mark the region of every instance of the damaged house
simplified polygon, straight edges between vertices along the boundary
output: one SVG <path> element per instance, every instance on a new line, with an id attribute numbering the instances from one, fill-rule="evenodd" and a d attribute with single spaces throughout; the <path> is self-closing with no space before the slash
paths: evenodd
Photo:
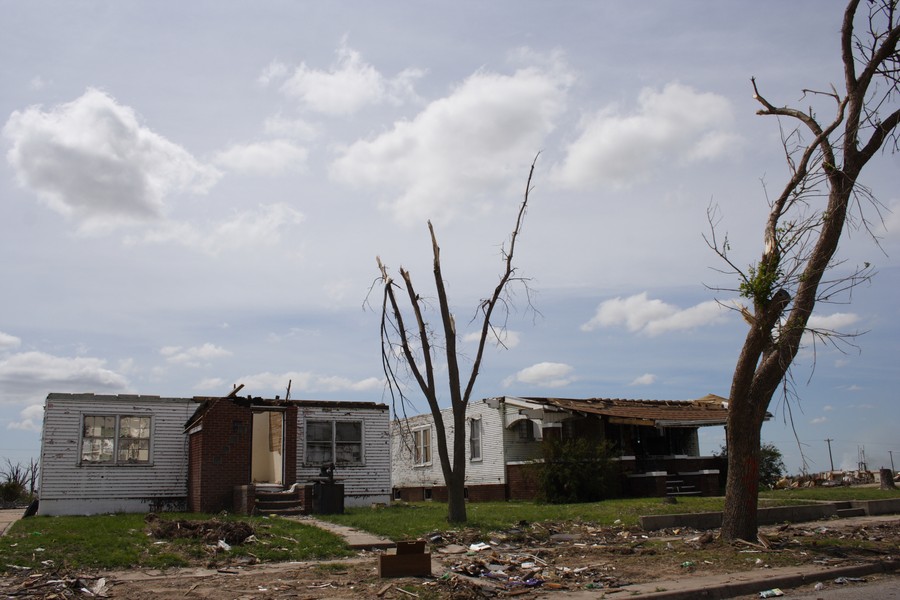
<path id="1" fill-rule="evenodd" d="M 712 394 L 693 401 L 666 401 L 593 398 L 575 399 L 498 396 L 470 403 L 466 415 L 466 495 L 471 501 L 534 499 L 539 492 L 530 465 L 542 458 L 541 441 L 550 438 L 565 439 L 584 437 L 607 442 L 614 450 L 621 477 L 621 489 L 628 496 L 662 496 L 674 494 L 716 495 L 720 492 L 718 460 L 711 456 L 700 456 L 698 434 L 699 427 L 726 425 L 728 411 L 726 399 Z M 430 413 L 392 423 L 392 498 L 408 501 L 447 498 L 435 440 L 434 419 Z M 452 418 L 449 408 L 443 414 L 452 456 Z"/>
<path id="2" fill-rule="evenodd" d="M 342 489 L 339 508 L 390 500 L 390 468 L 389 409 L 383 403 L 268 399 L 236 397 L 238 389 L 226 398 L 167 398 L 143 395 L 48 394 L 45 406 L 41 451 L 41 479 L 38 514 L 51 515 L 170 510 L 254 512 L 316 512 L 314 492 L 325 478 Z"/>

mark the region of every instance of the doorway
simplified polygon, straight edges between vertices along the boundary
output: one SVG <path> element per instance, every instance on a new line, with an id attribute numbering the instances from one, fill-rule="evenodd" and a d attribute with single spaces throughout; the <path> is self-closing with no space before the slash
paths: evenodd
<path id="1" fill-rule="evenodd" d="M 258 485 L 283 485 L 284 463 L 284 412 L 279 410 L 261 410 L 252 412 L 252 417 L 251 482 Z"/>

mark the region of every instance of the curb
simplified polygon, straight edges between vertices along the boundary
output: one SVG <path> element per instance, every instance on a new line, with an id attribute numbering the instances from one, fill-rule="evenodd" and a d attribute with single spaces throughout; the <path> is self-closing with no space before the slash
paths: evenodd
<path id="1" fill-rule="evenodd" d="M 876 574 L 890 574 L 898 570 L 900 562 L 891 560 L 858 565 L 769 577 L 751 581 L 728 582 L 717 585 L 705 586 L 698 582 L 699 586 L 694 588 L 644 593 L 624 587 L 619 590 L 632 593 L 628 597 L 635 597 L 660 600 L 686 600 L 700 598 L 715 600 L 723 600 L 743 595 L 748 595 L 775 588 L 795 588 L 820 581 L 825 581 L 842 577 L 859 577 Z M 666 583 L 661 581 L 652 584 L 663 588 Z"/>

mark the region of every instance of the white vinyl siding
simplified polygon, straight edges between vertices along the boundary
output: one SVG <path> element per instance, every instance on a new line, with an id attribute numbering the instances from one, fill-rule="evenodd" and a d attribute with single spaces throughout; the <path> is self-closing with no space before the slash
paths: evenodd
<path id="1" fill-rule="evenodd" d="M 316 456 L 309 456 L 307 435 L 309 423 L 331 422 L 337 435 L 335 442 L 338 460 L 334 472 L 335 481 L 344 485 L 345 506 L 368 506 L 374 503 L 387 503 L 390 499 L 390 481 L 391 455 L 389 427 L 390 420 L 388 406 L 380 405 L 369 408 L 347 408 L 320 406 L 302 406 L 298 408 L 297 481 L 305 482 L 319 475 L 322 463 L 315 462 Z"/>
<path id="2" fill-rule="evenodd" d="M 442 472 L 436 451 L 436 439 L 432 439 L 433 448 L 433 461 L 428 465 L 416 465 L 412 432 L 425 428 L 435 431 L 431 413 L 409 418 L 405 424 L 392 423 L 391 434 L 393 459 L 391 484 L 393 488 L 445 486 Z M 484 400 L 470 403 L 467 408 L 466 435 L 467 446 L 471 437 L 470 427 L 472 420 L 481 423 L 481 460 L 467 462 L 466 485 L 506 484 L 506 480 L 503 435 L 494 434 L 503 431 L 503 422 L 500 410 L 491 408 Z M 447 434 L 448 451 L 452 458 L 453 448 L 453 423 L 451 409 L 445 409 L 442 414 Z"/>
<path id="3" fill-rule="evenodd" d="M 155 396 L 75 394 L 50 394 L 45 402 L 44 423 L 41 450 L 41 477 L 39 514 L 94 514 L 108 512 L 141 512 L 159 506 L 177 507 L 185 501 L 187 493 L 187 439 L 183 432 L 184 425 L 199 405 L 191 399 L 163 398 Z M 84 416 L 116 418 L 122 416 L 150 419 L 152 423 L 149 460 L 143 463 L 94 462 L 84 461 Z"/>

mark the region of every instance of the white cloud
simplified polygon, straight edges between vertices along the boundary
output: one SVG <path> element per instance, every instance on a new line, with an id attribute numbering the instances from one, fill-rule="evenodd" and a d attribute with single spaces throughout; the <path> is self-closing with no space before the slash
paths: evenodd
<path id="1" fill-rule="evenodd" d="M 44 408 L 42 404 L 32 404 L 20 411 L 21 421 L 12 421 L 7 425 L 7 429 L 13 429 L 18 430 L 40 432 L 42 429 L 42 424 Z"/>
<path id="2" fill-rule="evenodd" d="M 270 395 L 274 394 L 283 395 L 286 391 L 288 382 L 291 382 L 292 396 L 299 392 L 312 393 L 337 392 L 345 391 L 362 392 L 380 390 L 383 386 L 383 380 L 373 377 L 354 381 L 343 377 L 324 375 L 308 372 L 298 372 L 294 371 L 281 374 L 267 372 L 249 375 L 240 378 L 238 382 L 244 384 L 249 393 L 263 395 Z"/>
<path id="3" fill-rule="evenodd" d="M 445 222 L 462 213 L 474 216 L 490 208 L 490 198 L 501 192 L 517 192 L 522 185 L 529 163 L 554 128 L 556 119 L 564 109 L 567 89 L 572 79 L 563 66 L 554 69 L 522 68 L 510 76 L 481 71 L 470 76 L 448 96 L 431 103 L 413 119 L 396 122 L 391 130 L 368 140 L 360 140 L 347 147 L 332 165 L 330 173 L 334 180 L 358 188 L 398 189 L 385 204 L 397 220 L 404 223 L 418 223 L 428 219 Z"/>
<path id="4" fill-rule="evenodd" d="M 817 341 L 812 331 L 813 330 L 827 334 L 831 332 L 844 333 L 856 333 L 848 328 L 860 321 L 860 317 L 853 313 L 835 313 L 830 315 L 820 315 L 814 314 L 810 316 L 807 325 L 807 330 L 804 332 L 801 343 L 805 346 L 813 345 Z"/>
<path id="5" fill-rule="evenodd" d="M 625 326 L 629 331 L 642 333 L 653 336 L 672 331 L 686 330 L 712 324 L 720 323 L 725 320 L 727 310 L 715 301 L 707 301 L 686 309 L 682 309 L 657 299 L 648 299 L 646 291 L 626 298 L 619 297 L 605 301 L 599 305 L 594 316 L 581 326 L 582 331 L 592 331 L 601 327 Z"/>
<path id="6" fill-rule="evenodd" d="M 521 338 L 521 333 L 507 329 L 498 329 L 495 335 L 489 332 L 487 342 L 499 347 L 505 347 L 508 349 L 514 348 L 519 345 Z M 481 331 L 477 331 L 466 334 L 463 338 L 464 342 L 476 344 L 479 340 L 481 335 Z"/>
<path id="7" fill-rule="evenodd" d="M 233 145 L 226 150 L 218 153 L 215 158 L 215 163 L 219 166 L 232 171 L 257 175 L 277 175 L 291 171 L 305 171 L 308 154 L 307 149 L 296 145 L 289 141 L 281 139 L 262 142 Z"/>
<path id="8" fill-rule="evenodd" d="M 160 354 L 165 357 L 167 361 L 171 363 L 194 367 L 198 367 L 205 363 L 214 359 L 233 355 L 230 351 L 210 343 L 204 343 L 203 345 L 186 348 L 178 346 L 168 346 L 160 349 Z"/>
<path id="9" fill-rule="evenodd" d="M 541 362 L 519 371 L 504 381 L 506 388 L 515 383 L 520 383 L 537 386 L 554 388 L 567 386 L 575 380 L 572 374 L 575 369 L 571 366 L 563 363 L 545 362 Z"/>
<path id="10" fill-rule="evenodd" d="M 97 392 L 101 391 L 118 392 L 125 391 L 129 384 L 124 376 L 105 367 L 106 360 L 87 357 L 60 357 L 41 352 L 32 351 L 10 355 L 0 360 L 0 389 L 5 390 L 0 402 L 32 400 L 36 390 L 42 395 L 54 391 L 84 391 Z"/>
<path id="11" fill-rule="evenodd" d="M 634 386 L 651 385 L 656 382 L 657 376 L 653 374 L 649 373 L 645 373 L 632 381 L 630 385 Z"/>
<path id="12" fill-rule="evenodd" d="M 288 73 L 289 69 L 284 63 L 276 60 L 267 65 L 256 81 L 263 86 L 267 86 L 274 81 L 283 79 Z"/>
<path id="13" fill-rule="evenodd" d="M 201 229 L 187 223 L 168 222 L 139 236 L 129 236 L 124 239 L 127 244 L 147 243 L 152 244 L 166 244 L 175 243 L 197 249 L 211 255 L 216 255 L 224 251 L 240 251 L 244 249 L 265 246 L 272 246 L 280 242 L 285 229 L 303 222 L 304 215 L 282 202 L 268 205 L 261 205 L 254 210 L 246 210 L 234 213 L 231 217 L 215 224 L 210 229 Z"/>
<path id="14" fill-rule="evenodd" d="M 809 422 L 814 425 L 819 425 L 824 423 L 828 421 L 827 417 L 822 416 L 814 418 Z"/>
<path id="15" fill-rule="evenodd" d="M 109 94 L 89 88 L 80 98 L 45 111 L 38 106 L 12 113 L 3 129 L 3 135 L 13 143 L 6 159 L 16 172 L 20 185 L 31 190 L 52 209 L 79 220 L 83 231 L 108 229 L 124 223 L 157 219 L 165 213 L 167 196 L 180 192 L 205 193 L 221 176 L 215 168 L 202 164 L 184 149 L 141 125 L 133 109 L 119 104 Z"/>
<path id="16" fill-rule="evenodd" d="M 0 351 L 9 350 L 18 347 L 21 343 L 21 339 L 17 337 L 7 333 L 0 331 Z"/>
<path id="17" fill-rule="evenodd" d="M 225 388 L 227 384 L 225 380 L 221 378 L 207 378 L 200 381 L 192 387 L 193 389 L 201 391 L 217 391 L 221 393 Z"/>
<path id="18" fill-rule="evenodd" d="M 811 329 L 826 331 L 842 331 L 858 322 L 860 320 L 859 316 L 853 313 L 836 313 L 824 316 L 814 314 L 810 316 L 807 326 Z"/>
<path id="19" fill-rule="evenodd" d="M 312 111 L 335 116 L 351 114 L 368 105 L 388 102 L 399 103 L 408 98 L 414 98 L 413 82 L 423 75 L 422 71 L 414 69 L 405 70 L 393 78 L 386 78 L 374 67 L 363 60 L 359 52 L 350 48 L 344 42 L 337 51 L 337 62 L 327 71 L 312 69 L 304 63 L 300 64 L 281 86 L 282 92 L 300 102 L 302 106 Z M 279 63 L 272 63 L 259 79 L 267 83 L 286 74 Z"/>
<path id="20" fill-rule="evenodd" d="M 318 128 L 314 125 L 303 119 L 289 119 L 278 115 L 267 118 L 264 122 L 264 131 L 267 135 L 292 138 L 303 140 L 311 140 L 316 138 L 319 134 Z"/>
<path id="21" fill-rule="evenodd" d="M 686 163 L 717 158 L 732 150 L 738 142 L 737 135 L 731 131 L 732 111 L 728 99 L 711 93 L 702 93 L 680 83 L 670 83 L 661 90 L 646 88 L 640 92 L 636 110 L 630 114 L 622 114 L 616 106 L 606 107 L 583 119 L 580 136 L 568 146 L 566 158 L 554 171 L 554 177 L 566 187 L 584 189 L 601 185 L 615 188 L 626 187 L 645 179 L 658 168 L 669 163 Z"/>

